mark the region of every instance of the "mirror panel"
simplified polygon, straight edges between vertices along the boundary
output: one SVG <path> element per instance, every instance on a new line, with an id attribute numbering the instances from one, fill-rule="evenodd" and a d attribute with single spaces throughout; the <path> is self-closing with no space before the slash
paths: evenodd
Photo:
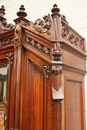
<path id="1" fill-rule="evenodd" d="M 7 101 L 7 65 L 0 65 L 0 130 L 5 130 L 6 126 L 6 115 Z"/>

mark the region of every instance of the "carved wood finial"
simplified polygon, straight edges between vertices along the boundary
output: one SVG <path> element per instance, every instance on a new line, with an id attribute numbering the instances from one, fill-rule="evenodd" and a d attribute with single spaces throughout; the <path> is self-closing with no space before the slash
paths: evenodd
<path id="1" fill-rule="evenodd" d="M 24 5 L 21 5 L 18 12 L 17 13 L 18 18 L 17 18 L 13 20 L 15 23 L 16 24 L 21 23 L 23 25 L 27 25 L 29 22 L 30 21 L 24 18 L 28 15 L 27 14 L 25 11 Z"/>
<path id="2" fill-rule="evenodd" d="M 3 4 L 0 9 L 0 20 L 4 26 L 5 25 L 8 24 L 6 23 L 6 19 L 4 18 L 5 12 L 5 8 Z"/>
<path id="3" fill-rule="evenodd" d="M 0 9 L 0 16 L 4 17 L 5 12 L 5 8 L 3 4 Z"/>
<path id="4" fill-rule="evenodd" d="M 59 15 L 60 9 L 56 6 L 58 5 L 54 4 L 52 10 L 51 9 L 52 15 L 51 14 L 52 17 L 59 16 L 60 18 L 60 13 Z"/>
<path id="5" fill-rule="evenodd" d="M 21 5 L 19 9 L 21 11 L 17 12 L 17 16 L 20 17 L 26 17 L 27 15 L 27 13 L 25 11 L 24 5 Z"/>

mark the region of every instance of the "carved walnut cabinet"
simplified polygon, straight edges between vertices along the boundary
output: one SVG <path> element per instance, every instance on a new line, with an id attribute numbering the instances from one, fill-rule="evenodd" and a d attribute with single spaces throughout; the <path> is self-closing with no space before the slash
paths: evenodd
<path id="1" fill-rule="evenodd" d="M 34 23 L 26 19 L 27 14 L 23 5 L 21 5 L 17 14 L 18 18 L 14 19 L 15 25 L 11 24 L 7 24 L 5 17 L 4 19 L 5 10 L 4 6 L 1 6 L 0 11 L 0 128 L 6 130 L 85 130 L 84 124 L 85 120 L 84 111 L 84 76 L 86 72 L 86 64 L 85 43 L 85 39 L 81 36 L 73 29 L 69 25 L 65 17 L 65 16 L 59 14 L 59 9 L 55 3 L 51 11 L 52 13 L 45 16 L 41 19 L 37 19 Z M 2 73 L 2 70 L 6 71 L 6 73 Z"/>

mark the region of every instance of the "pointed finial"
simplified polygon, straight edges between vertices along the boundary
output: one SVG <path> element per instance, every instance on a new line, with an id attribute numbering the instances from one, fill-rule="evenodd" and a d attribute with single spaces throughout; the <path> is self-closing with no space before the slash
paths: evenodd
<path id="1" fill-rule="evenodd" d="M 5 17 L 4 19 L 5 12 L 5 8 L 3 4 L 0 9 L 0 21 L 2 21 L 3 25 L 6 25 L 7 23 Z"/>
<path id="2" fill-rule="evenodd" d="M 4 17 L 5 13 L 5 8 L 3 4 L 0 9 L 0 16 L 3 17 Z"/>
<path id="3" fill-rule="evenodd" d="M 22 17 L 26 17 L 27 15 L 27 13 L 25 11 L 24 5 L 21 5 L 19 9 L 21 11 L 17 12 L 17 16 Z"/>
<path id="4" fill-rule="evenodd" d="M 58 5 L 54 4 L 52 10 L 51 9 L 52 15 L 52 17 L 55 17 L 56 15 L 60 17 L 60 13 L 59 15 L 60 9 L 56 6 Z"/>

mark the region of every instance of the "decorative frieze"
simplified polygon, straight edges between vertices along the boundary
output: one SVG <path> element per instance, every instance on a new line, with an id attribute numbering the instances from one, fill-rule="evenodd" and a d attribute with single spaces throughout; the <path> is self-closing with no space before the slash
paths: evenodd
<path id="1" fill-rule="evenodd" d="M 0 47 L 10 44 L 14 43 L 14 38 L 10 38 L 12 39 L 8 39 L 1 41 L 0 42 Z"/>
<path id="2" fill-rule="evenodd" d="M 67 41 L 74 45 L 78 48 L 82 50 L 83 50 L 84 47 L 83 42 L 84 39 L 79 35 L 77 35 L 79 34 L 75 32 L 68 24 L 65 18 L 66 17 L 62 18 L 64 17 L 61 17 L 61 36 Z"/>
<path id="3" fill-rule="evenodd" d="M 25 39 L 26 44 L 27 43 L 36 49 L 45 54 L 49 56 L 50 56 L 50 49 L 49 48 L 45 46 L 40 43 L 39 43 L 36 41 L 26 36 Z"/>

